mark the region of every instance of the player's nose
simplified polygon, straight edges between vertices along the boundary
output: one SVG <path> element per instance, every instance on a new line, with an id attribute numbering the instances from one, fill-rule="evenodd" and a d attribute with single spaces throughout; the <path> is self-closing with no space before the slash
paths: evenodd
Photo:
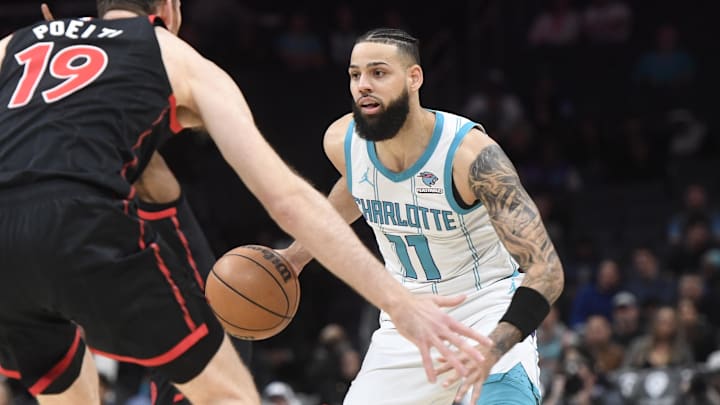
<path id="1" fill-rule="evenodd" d="M 369 94 L 372 90 L 371 82 L 369 79 L 368 75 L 362 74 L 361 74 L 358 80 L 358 91 L 364 95 Z"/>

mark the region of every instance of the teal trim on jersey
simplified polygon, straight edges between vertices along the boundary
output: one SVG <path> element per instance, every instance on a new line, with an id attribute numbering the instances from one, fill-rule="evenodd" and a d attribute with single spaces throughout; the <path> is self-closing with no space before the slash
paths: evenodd
<path id="1" fill-rule="evenodd" d="M 380 195 L 377 178 L 377 170 L 373 168 L 373 181 L 372 186 L 373 188 L 374 198 L 376 201 L 380 201 Z M 383 224 L 383 223 L 382 219 L 378 224 L 378 228 L 381 232 L 385 232 Z"/>
<path id="2" fill-rule="evenodd" d="M 401 182 L 413 177 L 427 162 L 432 155 L 439 142 L 441 136 L 444 123 L 444 118 L 443 114 L 439 112 L 435 112 L 435 125 L 431 139 L 426 149 L 417 161 L 409 168 L 399 173 L 393 172 L 386 168 L 380 161 L 377 155 L 374 142 L 366 141 L 368 154 L 375 167 L 387 178 L 394 182 Z"/>
<path id="3" fill-rule="evenodd" d="M 482 206 L 482 202 L 477 202 L 475 205 L 468 209 L 463 208 L 458 204 L 452 191 L 453 178 L 452 173 L 454 157 L 457 149 L 462 141 L 472 128 L 478 127 L 479 124 L 472 122 L 468 122 L 459 129 L 449 148 L 446 159 L 444 174 L 444 182 L 446 190 L 445 194 L 448 202 L 454 211 L 460 214 L 467 214 Z"/>
<path id="4" fill-rule="evenodd" d="M 344 143 L 345 163 L 346 172 L 345 175 L 347 182 L 349 192 L 352 196 L 352 169 L 351 158 L 352 136 L 354 131 L 355 125 L 354 119 L 349 124 L 346 134 Z"/>
<path id="5" fill-rule="evenodd" d="M 506 373 L 498 373 L 489 375 L 483 385 L 480 397 L 475 405 L 516 405 L 541 404 L 541 395 L 539 389 L 531 381 L 521 363 L 519 363 Z"/>

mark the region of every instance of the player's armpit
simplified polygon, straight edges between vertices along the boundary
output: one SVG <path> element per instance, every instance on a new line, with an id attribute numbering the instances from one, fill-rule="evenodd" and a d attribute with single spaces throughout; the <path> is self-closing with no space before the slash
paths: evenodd
<path id="1" fill-rule="evenodd" d="M 526 274 L 523 285 L 539 292 L 552 304 L 562 292 L 564 281 L 562 266 L 535 204 L 524 188 L 512 163 L 497 143 L 491 142 L 481 149 L 477 154 L 469 169 L 469 185 L 474 195 L 485 205 L 494 227 L 505 247 L 513 256 Z"/>

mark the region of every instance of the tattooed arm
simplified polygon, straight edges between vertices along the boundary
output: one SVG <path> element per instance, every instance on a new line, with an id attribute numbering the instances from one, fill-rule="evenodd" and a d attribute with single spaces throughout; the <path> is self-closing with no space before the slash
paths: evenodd
<path id="1" fill-rule="evenodd" d="M 478 129 L 473 129 L 463 142 L 455 157 L 453 174 L 455 183 L 461 196 L 466 203 L 472 203 L 479 200 L 485 205 L 494 228 L 506 248 L 526 273 L 522 285 L 537 291 L 551 304 L 555 302 L 561 294 L 564 282 L 563 269 L 552 242 L 549 237 L 536 206 L 524 188 L 513 165 L 497 143 Z M 498 359 L 520 341 L 522 336 L 518 328 L 506 322 L 501 322 L 489 336 L 495 343 L 492 354 Z"/>

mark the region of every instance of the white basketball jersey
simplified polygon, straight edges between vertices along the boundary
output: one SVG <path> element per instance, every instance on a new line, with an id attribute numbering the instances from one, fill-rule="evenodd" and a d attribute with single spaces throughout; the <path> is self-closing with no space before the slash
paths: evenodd
<path id="1" fill-rule="evenodd" d="M 378 159 L 374 143 L 362 139 L 356 134 L 354 120 L 349 126 L 345 141 L 346 176 L 349 189 L 366 221 L 372 228 L 387 269 L 413 292 L 446 295 L 480 290 L 485 286 L 515 274 L 519 267 L 499 239 L 490 221 L 485 207 L 480 202 L 472 207 L 463 207 L 453 188 L 452 171 L 454 155 L 461 142 L 473 127 L 481 127 L 465 118 L 447 112 L 433 111 L 436 117 L 434 130 L 428 148 L 411 168 L 399 173 L 388 170 Z"/>

